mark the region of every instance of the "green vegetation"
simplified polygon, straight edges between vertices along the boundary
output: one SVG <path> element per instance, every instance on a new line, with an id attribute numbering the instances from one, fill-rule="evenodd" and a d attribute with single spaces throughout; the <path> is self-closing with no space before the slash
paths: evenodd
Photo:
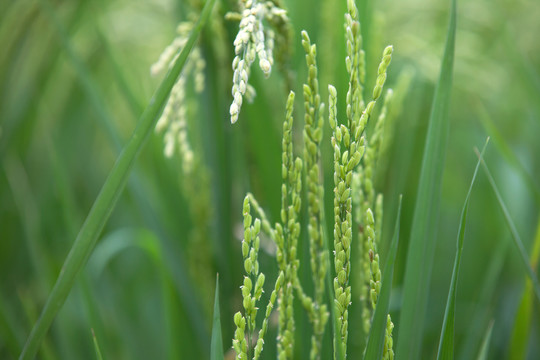
<path id="1" fill-rule="evenodd" d="M 51 0 L 0 2 L 0 180 L 0 359 L 87 359 L 146 358 L 233 359 L 488 359 L 493 358 L 534 359 L 540 357 L 539 336 L 540 181 L 540 142 L 540 82 L 539 5 L 533 1 L 492 3 L 479 0 L 432 3 L 424 1 L 234 0 L 56 2 Z M 489 136 L 493 141 L 478 152 Z"/>

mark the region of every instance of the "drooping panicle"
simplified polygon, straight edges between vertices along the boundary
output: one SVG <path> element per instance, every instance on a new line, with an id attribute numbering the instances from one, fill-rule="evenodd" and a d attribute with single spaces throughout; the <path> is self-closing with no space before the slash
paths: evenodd
<path id="1" fill-rule="evenodd" d="M 189 77 L 193 77 L 195 86 L 195 91 L 200 94 L 204 89 L 205 75 L 204 77 L 205 62 L 198 46 L 194 46 L 183 70 L 172 90 L 170 96 L 156 125 L 156 132 L 160 133 L 163 132 L 165 145 L 164 150 L 165 156 L 172 157 L 176 149 L 180 155 L 184 174 L 188 176 L 192 172 L 194 160 L 194 153 L 190 144 L 187 118 L 186 95 L 187 84 Z M 186 43 L 194 23 L 188 22 L 183 22 L 178 25 L 177 30 L 178 35 L 168 47 L 162 53 L 156 63 L 152 64 L 150 72 L 155 77 L 173 65 L 180 51 Z"/>
<path id="2" fill-rule="evenodd" d="M 283 22 L 288 23 L 287 15 L 285 11 L 279 8 L 272 2 L 268 1 L 246 0 L 240 1 L 241 11 L 238 17 L 231 14 L 230 18 L 240 18 L 239 31 L 234 41 L 235 55 L 233 62 L 233 82 L 232 91 L 233 101 L 230 107 L 229 111 L 231 118 L 231 123 L 235 123 L 238 119 L 243 102 L 245 96 L 253 98 L 255 91 L 248 82 L 252 65 L 257 56 L 259 60 L 258 65 L 266 77 L 270 75 L 274 61 L 273 56 L 273 50 L 275 34 L 273 30 L 264 26 L 264 21 L 271 21 L 276 22 L 275 17 L 280 18 Z"/>

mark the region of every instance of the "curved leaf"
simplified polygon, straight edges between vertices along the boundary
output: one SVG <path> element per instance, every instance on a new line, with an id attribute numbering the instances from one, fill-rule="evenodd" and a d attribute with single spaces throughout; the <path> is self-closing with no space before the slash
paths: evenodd
<path id="1" fill-rule="evenodd" d="M 124 187 L 136 157 L 152 131 L 158 118 L 160 112 L 172 88 L 183 68 L 190 52 L 203 26 L 210 14 L 215 0 L 207 0 L 201 15 L 192 32 L 185 46 L 180 53 L 174 65 L 156 91 L 149 104 L 141 116 L 140 120 L 130 139 L 120 154 L 92 207 L 65 261 L 61 271 L 38 320 L 34 326 L 20 355 L 20 359 L 30 359 L 34 358 L 42 341 L 58 312 L 63 305 L 75 281 L 76 276 L 91 254 L 98 237 L 106 223 Z"/>

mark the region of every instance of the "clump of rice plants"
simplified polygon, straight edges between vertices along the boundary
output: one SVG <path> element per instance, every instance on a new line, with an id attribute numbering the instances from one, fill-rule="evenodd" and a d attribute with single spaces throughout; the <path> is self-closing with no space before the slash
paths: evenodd
<path id="1" fill-rule="evenodd" d="M 538 359 L 540 283 L 537 278 L 540 249 L 538 162 L 538 75 L 540 49 L 532 34 L 538 33 L 538 4 L 530 2 L 488 4 L 481 1 L 433 3 L 425 1 L 273 0 L 131 2 L 120 0 L 98 3 L 37 0 L 0 3 L 0 120 L 0 359 L 96 359 L 356 359 L 493 358 Z M 491 144 L 473 152 L 490 135 Z"/>
<path id="2" fill-rule="evenodd" d="M 278 292 L 279 326 L 277 336 L 278 359 L 292 359 L 294 355 L 294 299 L 296 295 L 304 306 L 313 327 L 310 357 L 315 360 L 321 357 L 322 338 L 329 315 L 324 299 L 328 257 L 328 253 L 324 246 L 324 236 L 321 225 L 321 206 L 323 202 L 323 188 L 319 183 L 323 169 L 319 167 L 320 145 L 323 138 L 324 107 L 319 92 L 316 56 L 316 45 L 312 45 L 307 32 L 302 31 L 302 39 L 308 70 L 308 82 L 304 84 L 305 118 L 303 159 L 293 156 L 292 132 L 294 92 L 290 92 L 283 129 L 282 177 L 282 192 L 281 221 L 267 231 L 277 246 L 276 262 L 284 282 Z M 361 270 L 369 269 L 364 275 L 368 280 L 361 284 L 362 292 L 367 292 L 370 296 L 363 296 L 363 300 L 370 299 L 370 303 L 364 302 L 365 335 L 369 332 L 371 317 L 369 312 L 375 308 L 380 289 L 381 274 L 375 240 L 374 217 L 375 202 L 372 181 L 375 156 L 378 151 L 386 109 L 382 112 L 372 137 L 373 143 L 366 152 L 365 129 L 372 114 L 377 100 L 381 96 L 392 54 L 392 46 L 384 49 L 372 98 L 366 105 L 362 97 L 362 91 L 365 80 L 365 55 L 362 49 L 358 11 L 353 1 L 347 1 L 348 11 L 345 17 L 347 55 L 345 62 L 350 78 L 347 96 L 346 122 L 342 125 L 337 113 L 337 90 L 329 85 L 329 116 L 328 121 L 333 132 L 331 141 L 334 152 L 334 217 L 333 248 L 335 273 L 332 304 L 337 324 L 334 335 L 334 357 L 347 353 L 348 327 L 348 307 L 352 300 L 351 286 L 349 280 L 351 269 L 351 248 L 353 244 L 352 193 L 353 175 L 362 188 L 354 188 L 359 197 L 368 199 L 362 202 L 363 207 L 357 210 L 366 214 L 356 226 L 365 227 L 364 244 L 362 248 L 364 263 L 360 262 Z M 250 229 L 249 196 L 244 202 L 245 230 L 242 252 L 245 259 L 247 275 L 243 287 L 245 316 L 249 318 L 249 331 L 247 344 L 242 336 L 236 336 L 233 342 L 237 360 L 250 358 L 251 333 L 255 324 L 254 302 L 260 298 L 260 292 L 253 298 L 248 297 L 252 287 L 249 275 L 253 270 L 258 275 L 257 255 L 259 238 L 255 237 L 255 248 L 251 248 L 249 258 L 247 245 L 260 229 L 260 220 L 256 219 L 255 235 Z M 308 165 L 306 173 L 309 223 L 307 228 L 310 248 L 311 268 L 315 290 L 315 300 L 305 293 L 298 277 L 298 269 L 301 264 L 297 257 L 298 240 L 301 228 L 298 219 L 301 208 L 302 179 L 300 175 L 304 163 Z M 384 359 L 393 359 L 392 336 L 393 325 L 389 315 L 384 353 Z M 243 335 L 246 321 L 238 312 L 235 316 L 236 332 Z M 263 340 L 258 338 L 254 358 L 258 358 Z M 377 206 L 378 217 L 382 217 L 382 201 L 380 197 Z M 267 313 L 261 333 L 266 333 Z M 245 29 L 240 25 L 239 37 L 243 36 Z M 362 171 L 357 168 L 363 157 Z M 359 171 L 366 174 L 360 179 Z M 251 12 L 244 12 L 249 17 Z"/>

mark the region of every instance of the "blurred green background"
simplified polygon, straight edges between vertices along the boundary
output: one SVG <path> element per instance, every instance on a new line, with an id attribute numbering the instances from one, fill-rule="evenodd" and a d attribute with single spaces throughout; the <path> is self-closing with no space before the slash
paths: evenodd
<path id="1" fill-rule="evenodd" d="M 299 34 L 304 28 L 318 47 L 320 89 L 326 103 L 328 83 L 336 85 L 342 115 L 347 84 L 343 23 L 346 1 L 283 1 L 290 12 L 292 32 L 288 75 L 276 66 L 268 80 L 254 67 L 250 81 L 258 92 L 253 104 L 244 104 L 238 123 L 231 126 L 228 111 L 231 100 L 233 41 L 239 24 L 224 20 L 224 13 L 238 8 L 235 1 L 221 1 L 199 41 L 206 63 L 206 87 L 202 95 L 189 92 L 187 101 L 191 143 L 198 156 L 196 172 L 189 178 L 183 177 L 180 157 L 164 158 L 162 135 L 153 135 L 141 153 L 127 185 L 94 252 L 47 337 L 39 356 L 45 359 L 94 359 L 91 327 L 96 334 L 105 359 L 208 358 L 215 273 L 219 273 L 224 346 L 230 349 L 234 328 L 231 315 L 241 309 L 241 267 L 242 203 L 246 191 L 252 191 L 273 222 L 279 219 L 281 175 L 281 134 L 288 85 L 296 91 L 296 150 L 301 149 L 302 106 L 301 86 L 307 74 Z M 177 23 L 200 14 L 201 1 L 98 1 L 0 0 L 0 358 L 16 358 L 41 310 L 76 235 L 110 169 L 161 78 L 151 78 L 148 69 L 174 37 Z M 481 147 L 489 134 L 494 137 L 485 156 L 527 248 L 531 254 L 538 221 L 540 177 L 540 3 L 536 0 L 465 0 L 458 2 L 458 26 L 449 136 L 437 236 L 436 260 L 432 272 L 422 358 L 435 358 L 454 258 L 459 216 L 476 162 L 473 147 Z M 381 254 L 383 262 L 394 225 L 398 194 L 404 194 L 401 235 L 391 309 L 394 319 L 398 319 L 400 294 L 427 122 L 445 40 L 449 1 L 408 0 L 358 1 L 367 58 L 367 89 L 371 89 L 384 45 L 394 44 L 394 55 L 386 84 L 403 97 L 401 109 L 394 108 L 395 122 L 394 137 L 375 186 L 385 195 L 385 218 Z M 489 358 L 507 358 L 526 277 L 495 198 L 484 174 L 480 174 L 472 196 L 459 283 L 456 316 L 456 357 L 466 359 L 474 357 L 489 321 L 495 320 Z M 528 359 L 540 358 L 540 315 L 537 301 L 533 301 L 531 329 L 522 329 L 528 344 Z M 329 128 L 326 124 L 323 151 L 327 212 L 330 216 L 333 185 Z M 307 357 L 310 326 L 304 315 L 298 312 L 297 359 Z M 277 274 L 270 248 L 261 255 L 261 266 L 270 285 Z M 300 245 L 301 276 L 310 292 L 307 245 Z M 263 355 L 275 359 L 275 327 L 271 326 Z M 358 358 L 362 353 L 351 329 L 349 358 Z M 328 328 L 325 348 L 329 348 Z"/>

